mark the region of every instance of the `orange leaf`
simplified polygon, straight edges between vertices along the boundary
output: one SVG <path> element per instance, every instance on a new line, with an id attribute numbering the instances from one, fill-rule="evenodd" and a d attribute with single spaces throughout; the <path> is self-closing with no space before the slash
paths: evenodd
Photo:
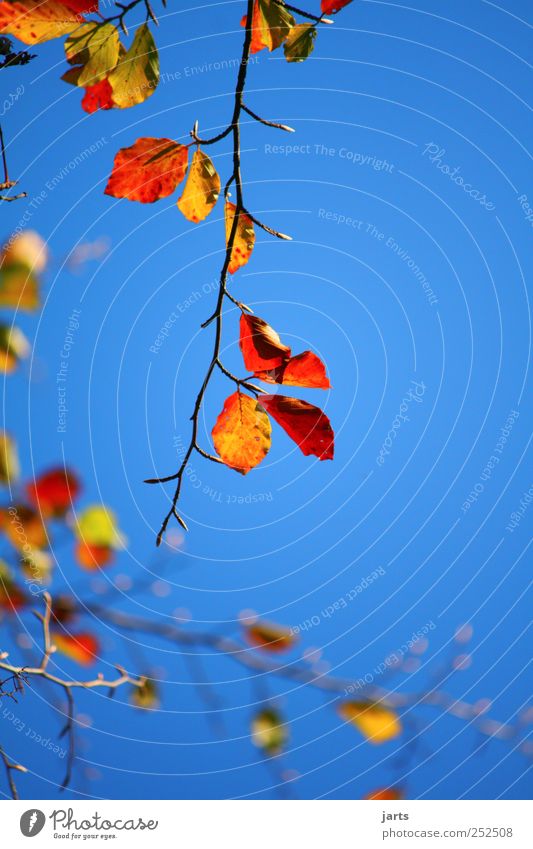
<path id="1" fill-rule="evenodd" d="M 100 109 L 107 110 L 114 107 L 112 88 L 107 78 L 93 85 L 86 88 L 84 96 L 81 102 L 82 107 L 87 113 L 91 114 Z"/>
<path id="2" fill-rule="evenodd" d="M 332 14 L 337 12 L 341 9 L 348 5 L 353 0 L 321 0 L 321 12 L 324 14 Z"/>
<path id="3" fill-rule="evenodd" d="M 85 570 L 94 571 L 101 567 L 109 564 L 114 558 L 114 550 L 111 546 L 95 545 L 79 541 L 76 546 L 75 555 L 78 562 Z"/>
<path id="4" fill-rule="evenodd" d="M 358 728 L 371 744 L 379 744 L 395 738 L 402 732 L 401 722 L 395 712 L 390 708 L 378 703 L 368 702 L 349 701 L 340 704 L 338 710 L 340 716 Z"/>
<path id="5" fill-rule="evenodd" d="M 294 19 L 287 9 L 273 0 L 255 0 L 252 16 L 252 36 L 250 52 L 255 53 L 266 47 L 271 51 L 277 48 L 287 37 L 295 23 Z M 247 27 L 247 15 L 241 19 L 241 26 Z"/>
<path id="6" fill-rule="evenodd" d="M 218 417 L 212 433 L 215 449 L 225 464 L 244 475 L 261 462 L 268 452 L 271 442 L 271 426 L 267 415 L 255 399 L 242 393 L 236 392 L 227 398 L 222 411 Z"/>
<path id="7" fill-rule="evenodd" d="M 78 495 L 80 491 L 80 484 L 76 475 L 70 470 L 63 468 L 57 468 L 43 474 L 33 482 L 28 484 L 26 488 L 27 495 L 31 503 L 40 510 L 41 514 L 47 517 L 61 517 L 70 509 L 72 502 Z"/>
<path id="8" fill-rule="evenodd" d="M 0 2 L 0 33 L 14 36 L 24 43 L 31 45 L 41 43 L 68 34 L 78 27 L 83 20 L 82 16 L 73 11 L 69 2 L 62 3 L 57 0 L 20 0 L 20 2 Z"/>
<path id="9" fill-rule="evenodd" d="M 238 217 L 236 231 L 228 270 L 230 274 L 234 274 L 237 270 L 248 262 L 255 243 L 255 234 L 252 221 L 248 215 L 241 212 Z M 235 204 L 227 201 L 225 207 L 226 243 L 228 243 L 232 231 L 236 208 Z"/>
<path id="10" fill-rule="evenodd" d="M 282 365 L 291 355 L 291 349 L 282 343 L 277 333 L 262 319 L 256 316 L 242 313 L 240 321 L 240 338 L 239 342 L 246 368 L 253 372 L 276 369 Z"/>
<path id="11" fill-rule="evenodd" d="M 381 788 L 374 791 L 364 797 L 367 800 L 378 800 L 382 801 L 391 800 L 401 800 L 405 798 L 403 791 L 399 788 Z"/>
<path id="12" fill-rule="evenodd" d="M 328 417 L 318 408 L 304 401 L 285 396 L 273 395 L 263 395 L 259 401 L 266 410 L 286 432 L 299 446 L 304 455 L 316 455 L 320 460 L 333 459 L 334 449 L 334 434 Z"/>
<path id="13" fill-rule="evenodd" d="M 39 549 L 47 546 L 48 542 L 45 527 L 38 513 L 32 508 L 22 505 L 16 505 L 8 509 L 4 508 L 0 509 L 0 527 L 16 549 L 23 552 L 26 546 Z"/>
<path id="14" fill-rule="evenodd" d="M 295 644 L 296 639 L 289 628 L 268 622 L 258 622 L 246 627 L 245 635 L 248 641 L 252 645 L 274 653 L 283 652 L 288 650 Z"/>
<path id="15" fill-rule="evenodd" d="M 144 203 L 151 203 L 171 194 L 183 179 L 187 170 L 188 148 L 169 139 L 168 138 L 138 138 L 131 147 L 121 149 L 115 157 L 113 170 L 105 190 L 106 194 L 119 198 L 126 198 Z"/>
<path id="16" fill-rule="evenodd" d="M 67 657 L 83 666 L 90 666 L 97 658 L 100 648 L 98 641 L 91 633 L 81 632 L 76 634 L 72 633 L 65 634 L 61 633 L 53 633 L 52 640 L 58 651 Z"/>
<path id="17" fill-rule="evenodd" d="M 278 368 L 268 371 L 256 371 L 254 376 L 268 383 L 275 383 L 294 386 L 325 389 L 330 388 L 330 383 L 323 363 L 320 358 L 310 351 L 306 351 L 293 357 Z"/>

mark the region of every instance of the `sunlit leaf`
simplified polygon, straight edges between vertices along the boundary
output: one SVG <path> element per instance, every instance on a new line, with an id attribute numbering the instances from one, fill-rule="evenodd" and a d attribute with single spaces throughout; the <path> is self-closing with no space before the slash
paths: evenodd
<path id="1" fill-rule="evenodd" d="M 405 795 L 402 789 L 397 787 L 391 787 L 389 788 L 380 788 L 368 794 L 364 798 L 367 800 L 378 800 L 382 801 L 395 800 L 401 800 L 405 798 Z"/>
<path id="2" fill-rule="evenodd" d="M 215 449 L 225 464 L 244 475 L 261 462 L 268 452 L 271 442 L 271 427 L 268 417 L 255 399 L 240 392 L 236 392 L 227 398 L 222 411 L 218 417 L 212 432 Z"/>
<path id="3" fill-rule="evenodd" d="M 259 370 L 254 372 L 254 376 L 268 383 L 274 383 L 292 386 L 327 389 L 330 385 L 323 362 L 312 351 L 306 351 L 301 354 L 292 357 L 282 365 L 276 368 L 266 371 Z"/>
<path id="4" fill-rule="evenodd" d="M 47 265 L 49 257 L 46 243 L 36 231 L 30 230 L 25 230 L 14 237 L 3 247 L 2 254 L 2 266 L 14 263 L 21 263 L 36 274 L 41 274 L 45 269 Z"/>
<path id="5" fill-rule="evenodd" d="M 97 639 L 92 634 L 85 632 L 75 633 L 62 633 L 54 632 L 52 635 L 52 641 L 58 651 L 65 656 L 83 666 L 89 666 L 96 660 L 100 651 L 100 647 Z"/>
<path id="6" fill-rule="evenodd" d="M 338 710 L 339 714 L 343 719 L 352 724 L 373 744 L 380 744 L 393 739 L 402 733 L 401 723 L 396 713 L 390 708 L 378 703 L 354 701 L 349 701 L 340 704 Z"/>
<path id="7" fill-rule="evenodd" d="M 266 47 L 271 51 L 277 48 L 287 37 L 291 29 L 295 24 L 295 20 L 287 9 L 273 0 L 255 0 L 252 18 L 252 30 L 251 53 L 256 53 Z M 246 14 L 241 21 L 241 26 L 246 26 L 247 21 Z"/>
<path id="8" fill-rule="evenodd" d="M 328 417 L 318 408 L 302 400 L 279 395 L 262 395 L 260 400 L 261 404 L 266 410 L 296 443 L 300 448 L 304 455 L 315 455 L 321 460 L 333 459 L 334 449 L 334 434 Z"/>
<path id="9" fill-rule="evenodd" d="M 83 18 L 69 7 L 70 3 L 62 3 L 57 0 L 19 0 L 19 2 L 0 2 L 0 33 L 14 36 L 24 43 L 31 45 L 43 42 L 66 35 L 78 27 Z"/>
<path id="10" fill-rule="evenodd" d="M 248 262 L 255 243 L 255 234 L 252 221 L 248 215 L 241 212 L 238 217 L 235 237 L 228 270 L 231 275 Z M 233 203 L 226 201 L 225 208 L 226 242 L 228 244 L 232 230 L 236 207 Z"/>
<path id="11" fill-rule="evenodd" d="M 280 714 L 272 708 L 266 708 L 257 713 L 252 719 L 251 728 L 251 734 L 252 742 L 267 755 L 272 756 L 276 755 L 282 752 L 288 740 L 288 728 Z"/>
<path id="12" fill-rule="evenodd" d="M 195 223 L 203 221 L 212 210 L 218 199 L 221 185 L 219 176 L 210 158 L 198 148 L 194 154 L 183 193 L 177 202 L 179 209 L 186 218 Z"/>
<path id="13" fill-rule="evenodd" d="M 288 62 L 301 62 L 308 58 L 313 51 L 316 35 L 316 27 L 312 24 L 298 24 L 291 29 L 284 43 L 284 51 L 285 57 Z"/>
<path id="14" fill-rule="evenodd" d="M 171 194 L 183 179 L 187 170 L 188 148 L 167 138 L 154 138 L 148 137 L 139 139 L 130 147 L 121 149 L 115 157 L 113 170 L 105 190 L 106 194 L 119 198 L 126 198 L 144 203 L 151 203 Z"/>
<path id="15" fill-rule="evenodd" d="M 46 267 L 48 256 L 46 245 L 38 234 L 33 231 L 26 231 L 16 236 L 5 245 L 0 258 L 0 307 L 5 307 L 18 309 L 35 310 L 40 306 L 38 276 Z"/>
<path id="16" fill-rule="evenodd" d="M 324 14 L 332 14 L 340 10 L 353 1 L 351 0 L 321 0 L 321 12 Z"/>
<path id="17" fill-rule="evenodd" d="M 37 585 L 48 584 L 51 580 L 54 561 L 50 553 L 39 549 L 32 549 L 28 552 L 25 551 L 21 560 L 21 568 L 23 573 L 30 582 L 35 582 Z"/>
<path id="18" fill-rule="evenodd" d="M 245 635 L 249 643 L 255 646 L 274 653 L 278 653 L 286 651 L 293 647 L 297 640 L 295 636 L 289 628 L 265 621 L 259 621 L 245 627 Z"/>
<path id="19" fill-rule="evenodd" d="M 147 677 L 141 686 L 133 688 L 130 698 L 131 703 L 135 706 L 146 710 L 155 709 L 159 706 L 160 701 L 159 696 L 158 689 L 154 680 Z"/>
<path id="20" fill-rule="evenodd" d="M 38 549 L 47 547 L 48 541 L 45 527 L 38 512 L 32 508 L 25 505 L 14 505 L 13 507 L 0 509 L 0 528 L 15 548 L 23 553 L 34 548 Z"/>
<path id="21" fill-rule="evenodd" d="M 13 372 L 16 368 L 20 360 L 28 357 L 31 349 L 29 342 L 19 328 L 8 325 L 0 324 L 0 372 L 7 373 Z"/>
<path id="22" fill-rule="evenodd" d="M 81 489 L 79 480 L 76 474 L 70 469 L 59 467 L 42 474 L 32 482 L 28 483 L 26 487 L 27 496 L 31 503 L 39 509 L 43 516 L 56 518 L 64 515 L 71 507 L 73 502 L 79 494 Z"/>
<path id="23" fill-rule="evenodd" d="M 282 343 L 279 336 L 274 329 L 258 316 L 242 313 L 240 320 L 240 337 L 239 342 L 245 365 L 248 370 L 255 373 L 259 371 L 277 369 L 291 357 L 291 349 Z"/>
<path id="24" fill-rule="evenodd" d="M 119 57 L 120 44 L 118 31 L 112 23 L 89 23 L 83 25 L 74 31 L 65 42 L 65 51 L 67 60 L 72 64 L 82 65 L 76 84 L 81 87 L 91 86 L 105 79 L 116 65 Z"/>
<path id="25" fill-rule="evenodd" d="M 76 546 L 75 551 L 75 556 L 78 564 L 88 571 L 94 571 L 102 567 L 110 564 L 115 558 L 115 549 L 108 545 L 97 545 L 79 541 Z"/>
<path id="26" fill-rule="evenodd" d="M 85 89 L 85 93 L 81 103 L 83 110 L 90 114 L 100 109 L 107 110 L 113 108 L 115 105 L 113 101 L 113 93 L 108 80 L 105 79 L 98 83 Z"/>
<path id="27" fill-rule="evenodd" d="M 78 513 L 75 518 L 74 530 L 79 541 L 86 545 L 107 548 L 122 548 L 126 542 L 118 529 L 117 519 L 113 511 L 102 505 L 94 505 L 86 508 Z"/>
<path id="28" fill-rule="evenodd" d="M 120 108 L 127 108 L 143 102 L 152 95 L 159 82 L 159 61 L 158 52 L 153 38 L 147 25 L 144 24 L 138 28 L 131 46 L 108 77 L 108 81 L 111 87 L 113 104 Z"/>
<path id="29" fill-rule="evenodd" d="M 16 442 L 7 432 L 3 431 L 0 434 L 0 484 L 12 486 L 18 479 L 20 475 L 20 467 Z"/>

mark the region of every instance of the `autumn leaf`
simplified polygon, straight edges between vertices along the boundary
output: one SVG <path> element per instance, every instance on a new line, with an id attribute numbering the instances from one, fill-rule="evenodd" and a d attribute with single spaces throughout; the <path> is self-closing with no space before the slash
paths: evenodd
<path id="1" fill-rule="evenodd" d="M 0 484 L 10 486 L 18 481 L 20 474 L 20 467 L 16 442 L 7 432 L 3 431 L 0 434 Z"/>
<path id="2" fill-rule="evenodd" d="M 4 247 L 0 258 L 0 307 L 29 310 L 33 311 L 40 306 L 38 275 L 45 269 L 48 259 L 46 245 L 40 236 L 34 231 L 28 231 L 18 235 L 7 243 Z"/>
<path id="3" fill-rule="evenodd" d="M 333 459 L 334 449 L 334 434 L 328 417 L 318 408 L 304 401 L 280 395 L 261 395 L 261 404 L 265 409 L 286 432 L 299 446 L 304 455 L 315 455 L 321 460 Z"/>
<path id="4" fill-rule="evenodd" d="M 79 495 L 81 487 L 77 475 L 70 469 L 59 467 L 42 474 L 32 482 L 27 484 L 26 489 L 27 496 L 31 504 L 38 508 L 43 516 L 57 518 L 63 516 L 72 507 L 72 502 Z"/>
<path id="5" fill-rule="evenodd" d="M 322 14 L 332 14 L 337 12 L 349 4 L 353 0 L 321 0 L 321 10 Z"/>
<path id="6" fill-rule="evenodd" d="M 52 616 L 55 621 L 59 623 L 67 623 L 72 621 L 76 616 L 76 606 L 74 601 L 69 595 L 63 594 L 53 596 L 52 605 Z"/>
<path id="7" fill-rule="evenodd" d="M 110 564 L 115 558 L 115 552 L 112 546 L 106 545 L 97 545 L 88 543 L 80 540 L 75 547 L 75 556 L 78 563 L 81 567 L 88 571 L 94 571 L 102 567 Z"/>
<path id="8" fill-rule="evenodd" d="M 239 342 L 245 365 L 248 370 L 255 373 L 260 371 L 276 369 L 288 360 L 291 355 L 291 349 L 282 343 L 279 336 L 274 329 L 258 316 L 242 313 L 240 320 L 240 337 Z"/>
<path id="9" fill-rule="evenodd" d="M 405 798 L 404 792 L 400 788 L 394 787 L 389 788 L 380 788 L 366 795 L 363 799 L 370 800 L 378 800 L 382 801 L 395 800 L 401 800 Z"/>
<path id="10" fill-rule="evenodd" d="M 26 546 L 39 549 L 47 547 L 48 541 L 45 527 L 38 512 L 32 508 L 25 505 L 16 505 L 12 508 L 0 508 L 0 528 L 16 549 L 23 552 Z"/>
<path id="11" fill-rule="evenodd" d="M 141 686 L 133 688 L 130 699 L 131 703 L 136 707 L 147 710 L 152 710 L 157 708 L 160 704 L 158 689 L 154 680 L 147 677 L 141 685 Z"/>
<path id="12" fill-rule="evenodd" d="M 339 714 L 343 719 L 352 724 L 365 736 L 370 743 L 377 744 L 383 743 L 393 739 L 401 734 L 402 728 L 401 723 L 397 715 L 393 710 L 378 703 L 354 701 L 340 703 L 338 710 Z"/>
<path id="13" fill-rule="evenodd" d="M 79 541 L 85 545 L 106 548 L 120 549 L 124 547 L 125 539 L 118 529 L 117 519 L 113 511 L 102 505 L 94 505 L 86 508 L 75 517 L 74 530 Z"/>
<path id="14" fill-rule="evenodd" d="M 218 200 L 221 185 L 220 178 L 209 156 L 198 148 L 194 153 L 191 165 L 182 195 L 177 202 L 177 206 L 185 217 L 192 222 L 197 223 L 204 220 L 211 211 Z"/>
<path id="15" fill-rule="evenodd" d="M 255 0 L 252 18 L 252 30 L 251 53 L 256 53 L 266 47 L 270 51 L 279 47 L 287 37 L 291 29 L 295 24 L 295 20 L 286 8 L 272 0 Z M 246 14 L 241 21 L 241 25 L 246 27 L 247 19 Z"/>
<path id="16" fill-rule="evenodd" d="M 100 109 L 107 110 L 114 107 L 113 94 L 111 87 L 108 80 L 105 79 L 100 82 L 92 86 L 87 87 L 81 102 L 82 107 L 87 113 L 91 114 Z"/>
<path id="17" fill-rule="evenodd" d="M 24 43 L 32 45 L 44 42 L 68 34 L 77 28 L 84 19 L 73 10 L 69 2 L 62 3 L 57 0 L 21 0 L 17 2 L 0 2 L 0 33 L 14 36 Z"/>
<path id="18" fill-rule="evenodd" d="M 91 22 L 78 27 L 66 40 L 64 45 L 67 61 L 72 64 L 82 66 L 76 80 L 76 84 L 81 87 L 91 86 L 104 80 L 118 62 L 120 45 L 118 29 L 112 24 Z"/>
<path id="19" fill-rule="evenodd" d="M 31 349 L 30 344 L 20 329 L 9 325 L 0 324 L 0 372 L 7 374 L 13 372 L 16 368 L 20 360 L 28 357 Z"/>
<path id="20" fill-rule="evenodd" d="M 21 264 L 32 271 L 36 274 L 41 274 L 46 268 L 48 261 L 48 251 L 46 243 L 36 231 L 31 230 L 27 230 L 18 234 L 13 238 L 3 247 L 1 264 L 3 268 L 12 264 Z"/>
<path id="21" fill-rule="evenodd" d="M 306 351 L 301 354 L 292 357 L 282 365 L 272 370 L 254 372 L 255 377 L 265 382 L 294 386 L 325 389 L 330 388 L 330 384 L 325 367 L 320 358 L 310 351 Z"/>
<path id="22" fill-rule="evenodd" d="M 0 609 L 9 612 L 16 612 L 28 604 L 28 598 L 24 591 L 15 584 L 10 567 L 2 560 L 0 560 Z"/>
<path id="23" fill-rule="evenodd" d="M 159 82 L 159 61 L 158 52 L 153 38 L 147 25 L 143 24 L 137 31 L 131 46 L 108 76 L 108 81 L 112 91 L 113 105 L 122 108 L 127 108 L 143 102 L 152 95 Z"/>
<path id="24" fill-rule="evenodd" d="M 228 270 L 230 274 L 234 274 L 237 270 L 248 262 L 255 243 L 255 234 L 251 218 L 245 213 L 241 212 L 238 216 L 236 231 Z M 227 201 L 225 207 L 226 242 L 228 244 L 232 230 L 236 207 L 235 204 Z"/>
<path id="25" fill-rule="evenodd" d="M 270 652 L 277 653 L 286 651 L 293 647 L 296 642 L 296 638 L 293 634 L 290 628 L 264 621 L 260 621 L 245 627 L 245 635 L 248 642 L 254 646 Z"/>
<path id="26" fill-rule="evenodd" d="M 131 147 L 123 148 L 116 154 L 113 169 L 105 190 L 106 194 L 119 198 L 126 198 L 144 203 L 150 203 L 170 195 L 184 178 L 187 169 L 188 155 L 188 148 L 167 138 L 155 138 L 147 137 L 138 139 Z"/>
<path id="27" fill-rule="evenodd" d="M 52 635 L 52 641 L 58 651 L 65 656 L 83 666 L 88 666 L 94 663 L 100 651 L 100 647 L 96 638 L 91 634 L 86 632 L 74 633 L 60 633 L 54 632 Z"/>
<path id="28" fill-rule="evenodd" d="M 34 582 L 38 585 L 49 583 L 51 579 L 52 575 L 54 560 L 49 552 L 33 548 L 29 552 L 25 551 L 21 560 L 21 568 L 23 573 L 27 578 L 29 583 Z"/>
<path id="29" fill-rule="evenodd" d="M 288 740 L 288 731 L 287 727 L 278 711 L 271 708 L 265 708 L 257 713 L 252 719 L 251 728 L 251 737 L 253 744 L 269 756 L 273 756 L 282 752 Z"/>
<path id="30" fill-rule="evenodd" d="M 308 58 L 314 49 L 314 44 L 317 32 L 316 27 L 312 24 L 298 24 L 291 29 L 284 43 L 284 51 L 285 57 L 288 62 L 301 62 Z"/>
<path id="31" fill-rule="evenodd" d="M 225 464 L 244 475 L 261 462 L 269 451 L 271 442 L 271 426 L 267 415 L 255 399 L 240 392 L 236 392 L 227 398 L 222 411 L 218 417 L 212 432 L 215 449 Z"/>

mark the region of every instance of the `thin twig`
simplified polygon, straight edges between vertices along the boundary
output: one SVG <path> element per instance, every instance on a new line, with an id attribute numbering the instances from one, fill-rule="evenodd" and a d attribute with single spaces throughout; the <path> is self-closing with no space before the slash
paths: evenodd
<path id="1" fill-rule="evenodd" d="M 248 107 L 244 103 L 242 109 L 253 118 L 257 121 L 265 125 L 270 127 L 279 129 L 284 131 L 294 133 L 295 129 L 287 125 L 271 121 L 263 118 L 258 115 L 254 112 Z"/>

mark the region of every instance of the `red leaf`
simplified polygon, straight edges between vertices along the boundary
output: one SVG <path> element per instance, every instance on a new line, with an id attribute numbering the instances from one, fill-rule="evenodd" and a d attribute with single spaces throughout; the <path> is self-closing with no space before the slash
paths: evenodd
<path id="1" fill-rule="evenodd" d="M 318 408 L 304 401 L 285 396 L 273 395 L 263 395 L 259 400 L 260 404 L 299 446 L 304 455 L 316 455 L 320 460 L 333 459 L 334 449 L 334 434 L 328 417 Z"/>
<path id="2" fill-rule="evenodd" d="M 81 566 L 88 571 L 92 571 L 96 570 L 100 567 L 107 565 L 114 559 L 114 549 L 108 546 L 96 545 L 83 542 L 79 542 L 76 546 L 75 553 L 76 559 Z"/>
<path id="3" fill-rule="evenodd" d="M 289 628 L 272 623 L 263 621 L 258 622 L 246 627 L 245 634 L 248 641 L 252 645 L 274 653 L 284 652 L 290 649 L 297 640 Z"/>
<path id="4" fill-rule="evenodd" d="M 353 0 L 321 0 L 321 10 L 323 14 L 332 14 L 337 12 L 349 4 Z"/>
<path id="5" fill-rule="evenodd" d="M 29 600 L 22 590 L 15 585 L 11 580 L 0 577 L 0 610 L 4 610 L 7 612 L 15 612 L 27 605 Z"/>
<path id="6" fill-rule="evenodd" d="M 62 0 L 63 4 L 77 14 L 88 14 L 96 12 L 98 9 L 98 0 Z"/>
<path id="7" fill-rule="evenodd" d="M 255 371 L 255 377 L 268 383 L 275 383 L 294 386 L 325 389 L 330 388 L 330 384 L 325 367 L 320 358 L 310 351 L 306 351 L 293 357 L 278 368 L 267 371 Z"/>
<path id="8" fill-rule="evenodd" d="M 392 787 L 390 788 L 380 788 L 368 794 L 364 798 L 367 800 L 379 800 L 383 801 L 388 800 L 401 800 L 405 798 L 403 791 L 399 788 Z"/>
<path id="9" fill-rule="evenodd" d="M 119 198 L 126 198 L 144 203 L 151 203 L 171 194 L 183 179 L 187 170 L 188 148 L 169 139 L 145 137 L 137 139 L 133 146 L 119 150 L 115 157 L 113 170 L 105 190 L 106 194 Z"/>
<path id="10" fill-rule="evenodd" d="M 73 633 L 53 633 L 52 640 L 58 651 L 78 663 L 84 666 L 89 666 L 95 661 L 100 650 L 99 644 L 96 638 L 92 634 L 85 632 L 75 634 Z"/>
<path id="11" fill-rule="evenodd" d="M 262 318 L 242 313 L 240 321 L 240 346 L 246 368 L 253 372 L 275 369 L 282 365 L 291 355 L 291 349 L 282 343 L 277 333 Z"/>
<path id="12" fill-rule="evenodd" d="M 100 109 L 107 110 L 114 107 L 112 87 L 106 78 L 94 85 L 87 87 L 83 98 L 81 102 L 82 107 L 87 113 L 91 114 Z"/>
<path id="13" fill-rule="evenodd" d="M 59 517 L 65 514 L 71 506 L 72 501 L 77 497 L 80 491 L 80 484 L 76 475 L 68 469 L 58 468 L 43 474 L 33 482 L 27 485 L 26 490 L 29 500 L 46 517 Z"/>

